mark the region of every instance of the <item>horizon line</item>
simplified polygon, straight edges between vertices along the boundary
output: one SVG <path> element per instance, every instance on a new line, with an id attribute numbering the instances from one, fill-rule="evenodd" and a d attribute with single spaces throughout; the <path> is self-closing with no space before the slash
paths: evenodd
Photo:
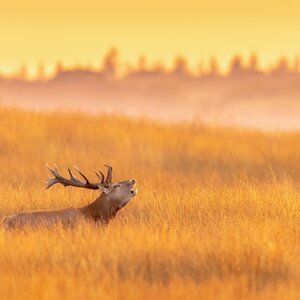
<path id="1" fill-rule="evenodd" d="M 267 66 L 263 67 L 260 62 L 260 58 L 258 53 L 254 50 L 246 59 L 244 54 L 234 53 L 227 61 L 225 69 L 220 66 L 219 60 L 215 55 L 205 60 L 200 60 L 194 65 L 190 64 L 187 56 L 179 54 L 177 56 L 173 56 L 171 65 L 160 59 L 149 61 L 146 55 L 143 54 L 137 57 L 135 64 L 131 64 L 125 61 L 121 62 L 119 59 L 119 50 L 116 48 L 111 48 L 99 60 L 99 64 L 91 63 L 85 64 L 79 63 L 67 64 L 60 60 L 55 63 L 49 64 L 42 62 L 33 66 L 27 63 L 21 63 L 18 68 L 10 72 L 6 72 L 0 69 L 0 77 L 8 79 L 18 79 L 29 80 L 50 79 L 55 77 L 62 72 L 69 72 L 78 70 L 102 73 L 110 69 L 118 79 L 135 73 L 142 72 L 149 73 L 154 72 L 158 72 L 167 74 L 179 72 L 186 73 L 196 77 L 211 74 L 223 76 L 225 77 L 233 73 L 234 69 L 239 69 L 247 71 L 255 71 L 266 74 L 279 70 L 300 73 L 300 55 L 295 54 L 293 58 L 286 55 L 279 55 L 272 63 Z"/>

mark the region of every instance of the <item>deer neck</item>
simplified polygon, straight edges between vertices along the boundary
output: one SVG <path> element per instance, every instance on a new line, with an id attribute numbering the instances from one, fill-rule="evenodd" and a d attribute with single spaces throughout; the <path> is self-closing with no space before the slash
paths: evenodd
<path id="1" fill-rule="evenodd" d="M 99 221 L 103 223 L 108 223 L 110 219 L 115 217 L 116 214 L 119 209 L 113 205 L 113 201 L 106 195 L 102 193 L 95 201 L 85 206 L 80 209 L 81 213 L 88 219 L 91 219 L 95 221 Z"/>

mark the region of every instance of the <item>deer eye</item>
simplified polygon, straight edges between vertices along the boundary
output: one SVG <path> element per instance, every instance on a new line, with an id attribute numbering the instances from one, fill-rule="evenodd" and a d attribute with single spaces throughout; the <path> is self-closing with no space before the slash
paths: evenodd
<path id="1" fill-rule="evenodd" d="M 115 188 L 119 188 L 121 186 L 118 184 L 116 184 L 112 187 Z"/>

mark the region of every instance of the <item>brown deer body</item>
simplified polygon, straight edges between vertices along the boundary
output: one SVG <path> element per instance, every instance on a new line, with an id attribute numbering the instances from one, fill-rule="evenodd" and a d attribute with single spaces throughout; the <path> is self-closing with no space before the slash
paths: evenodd
<path id="1" fill-rule="evenodd" d="M 103 193 L 93 202 L 81 208 L 70 208 L 58 210 L 42 211 L 34 211 L 22 212 L 5 217 L 3 222 L 6 229 L 21 228 L 27 226 L 35 227 L 36 226 L 45 226 L 50 227 L 59 222 L 63 226 L 71 227 L 75 226 L 78 221 L 82 220 L 86 220 L 104 223 L 108 223 L 110 219 L 114 218 L 117 212 L 122 208 L 136 195 L 137 191 L 135 187 L 136 181 L 135 179 L 113 183 L 112 182 L 112 168 L 108 166 L 108 172 L 105 180 L 102 172 L 96 173 L 101 180 L 99 183 L 90 183 L 86 176 L 76 168 L 80 175 L 84 178 L 85 182 L 78 180 L 73 174 L 69 168 L 70 179 L 65 178 L 58 173 L 57 166 L 54 170 L 48 167 L 54 178 L 50 178 L 46 189 L 57 183 L 59 183 L 65 186 L 73 186 L 83 188 L 96 190 L 97 189 Z"/>

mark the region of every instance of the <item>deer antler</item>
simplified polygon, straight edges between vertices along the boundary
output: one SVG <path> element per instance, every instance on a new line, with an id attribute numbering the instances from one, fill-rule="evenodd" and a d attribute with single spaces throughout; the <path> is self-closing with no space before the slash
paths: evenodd
<path id="1" fill-rule="evenodd" d="M 81 188 L 94 189 L 94 190 L 99 189 L 99 186 L 103 185 L 106 183 L 110 183 L 112 179 L 112 167 L 108 166 L 108 173 L 106 178 L 104 182 L 104 177 L 103 173 L 99 170 L 99 174 L 95 172 L 97 176 L 101 179 L 101 182 L 97 183 L 90 183 L 86 176 L 75 166 L 74 167 L 81 176 L 85 181 L 86 182 L 83 182 L 75 177 L 69 167 L 67 169 L 69 173 L 70 177 L 69 179 L 64 177 L 63 176 L 59 174 L 57 165 L 55 163 L 54 168 L 55 169 L 51 169 L 46 163 L 46 166 L 50 171 L 54 177 L 55 178 L 51 178 L 49 175 L 49 180 L 47 184 L 46 189 L 50 188 L 53 184 L 59 183 L 66 187 L 67 186 L 72 186 Z"/>
<path id="2" fill-rule="evenodd" d="M 111 183 L 112 181 L 112 167 L 108 165 L 104 165 L 108 168 L 107 178 L 106 176 L 105 183 Z"/>

